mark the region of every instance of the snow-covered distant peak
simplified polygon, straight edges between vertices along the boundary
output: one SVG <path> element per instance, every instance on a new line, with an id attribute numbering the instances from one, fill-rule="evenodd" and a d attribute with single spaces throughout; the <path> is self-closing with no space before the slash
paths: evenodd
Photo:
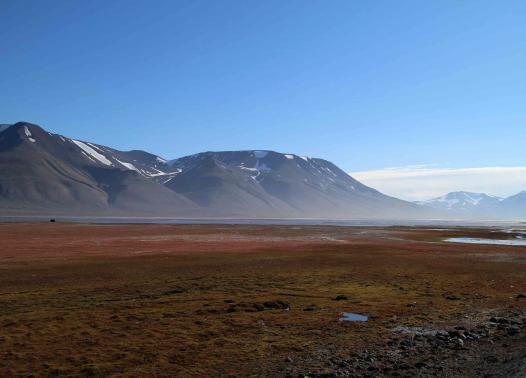
<path id="1" fill-rule="evenodd" d="M 496 196 L 488 195 L 484 193 L 479 193 L 460 191 L 452 192 L 440 197 L 435 198 L 430 200 L 417 202 L 418 204 L 430 206 L 438 209 L 449 210 L 457 210 L 461 211 L 470 210 L 474 208 L 491 205 L 496 203 L 502 201 L 502 198 Z"/>

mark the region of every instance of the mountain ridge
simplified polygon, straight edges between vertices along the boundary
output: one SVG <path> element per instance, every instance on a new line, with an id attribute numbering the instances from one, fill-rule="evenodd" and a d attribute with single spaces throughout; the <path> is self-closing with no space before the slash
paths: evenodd
<path id="1" fill-rule="evenodd" d="M 339 218 L 402 218 L 421 219 L 434 213 L 420 206 L 385 195 L 361 183 L 327 160 L 265 150 L 221 151 L 209 151 L 183 157 L 169 161 L 157 155 L 141 150 L 122 151 L 91 142 L 74 139 L 49 132 L 37 125 L 19 121 L 0 130 L 0 209 L 15 212 L 33 211 L 38 213 L 47 212 L 155 215 L 181 217 L 212 217 Z"/>

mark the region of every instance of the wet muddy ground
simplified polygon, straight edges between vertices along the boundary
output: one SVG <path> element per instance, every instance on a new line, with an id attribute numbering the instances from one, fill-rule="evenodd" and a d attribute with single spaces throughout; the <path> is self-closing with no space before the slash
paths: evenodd
<path id="1" fill-rule="evenodd" d="M 524 377 L 526 367 L 526 246 L 447 243 L 446 238 L 459 237 L 502 239 L 513 238 L 513 234 L 486 229 L 377 228 L 322 226 L 192 225 L 124 225 L 36 224 L 0 224 L 0 376 L 291 376 L 507 376 Z M 368 317 L 366 321 L 342 321 L 345 312 Z"/>

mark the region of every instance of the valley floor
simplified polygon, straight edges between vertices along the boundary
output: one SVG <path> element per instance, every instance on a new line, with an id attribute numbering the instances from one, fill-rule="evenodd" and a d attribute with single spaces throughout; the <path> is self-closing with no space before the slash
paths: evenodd
<path id="1" fill-rule="evenodd" d="M 279 376 L 408 376 L 489 376 L 524 377 L 526 366 L 526 247 L 445 243 L 448 237 L 507 238 L 509 234 L 482 229 L 369 228 L 365 227 L 255 225 L 109 225 L 52 223 L 18 224 L 0 223 L 0 376 L 115 376 L 181 377 L 200 376 Z M 338 321 L 344 311 L 369 316 L 368 322 Z"/>

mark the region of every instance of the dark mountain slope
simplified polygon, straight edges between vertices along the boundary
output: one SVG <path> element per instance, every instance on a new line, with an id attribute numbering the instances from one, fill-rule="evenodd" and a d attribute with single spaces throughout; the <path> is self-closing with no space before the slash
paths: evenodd
<path id="1" fill-rule="evenodd" d="M 94 145 L 65 138 L 45 131 L 38 126 L 26 123 L 18 123 L 0 132 L 0 206 L 5 209 L 39 211 L 63 211 L 71 213 L 98 212 L 144 212 L 161 211 L 167 208 L 189 208 L 191 204 L 185 199 L 145 177 L 137 171 L 128 169 L 117 162 L 117 156 L 124 158 L 124 155 L 111 156 L 105 154 L 101 147 Z"/>
<path id="2" fill-rule="evenodd" d="M 184 195 L 215 213 L 238 215 L 288 214 L 300 217 L 347 218 L 412 217 L 424 216 L 424 213 L 419 206 L 389 197 L 360 183 L 331 163 L 321 159 L 316 159 L 268 151 L 235 151 L 231 152 L 208 152 L 186 157 L 170 162 L 171 169 L 179 173 L 165 184 L 175 191 Z"/>
<path id="3" fill-rule="evenodd" d="M 68 138 L 48 132 L 36 125 L 21 122 L 11 126 L 5 125 L 0 128 L 0 208 L 5 211 L 42 213 L 57 212 L 72 214 L 139 215 L 183 217 L 318 218 L 423 218 L 434 215 L 432 210 L 387 196 L 360 183 L 328 161 L 269 151 L 208 152 L 185 157 L 169 162 L 155 155 L 142 151 L 120 151 L 104 146 Z"/>

